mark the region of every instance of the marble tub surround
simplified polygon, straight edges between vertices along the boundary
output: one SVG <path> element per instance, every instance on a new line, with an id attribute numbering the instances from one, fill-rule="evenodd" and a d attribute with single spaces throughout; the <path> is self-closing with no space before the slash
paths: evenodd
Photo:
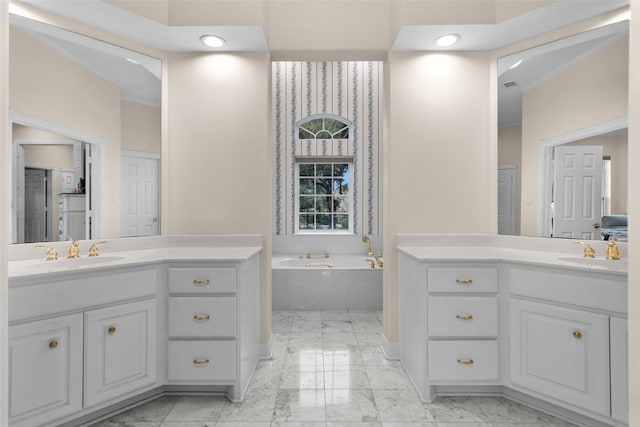
<path id="1" fill-rule="evenodd" d="M 66 258 L 71 242 L 67 241 L 46 243 L 58 251 L 58 260 L 45 261 L 46 248 L 35 248 L 36 244 L 26 244 L 8 245 L 8 271 L 9 279 L 38 275 L 62 273 L 74 270 L 113 268 L 136 264 L 149 264 L 167 261 L 200 260 L 237 261 L 247 259 L 261 251 L 264 238 L 260 235 L 221 235 L 201 236 L 179 235 L 164 235 L 147 237 L 88 240 L 79 240 L 79 251 L 80 259 L 75 262 Z M 92 243 L 107 240 L 99 246 L 100 259 L 85 261 L 89 249 Z"/>
<path id="2" fill-rule="evenodd" d="M 449 261 L 453 260 L 466 261 L 501 261 L 525 264 L 540 265 L 585 271 L 594 270 L 616 274 L 626 275 L 628 270 L 628 244 L 623 242 L 617 243 L 621 256 L 620 260 L 605 260 L 607 241 L 589 241 L 590 245 L 595 249 L 596 259 L 590 264 L 583 256 L 584 247 L 576 244 L 577 240 L 497 235 L 400 235 L 395 239 L 398 250 L 420 261 Z"/>
<path id="3" fill-rule="evenodd" d="M 242 404 L 233 404 L 221 397 L 199 396 L 165 396 L 96 424 L 96 427 L 136 426 L 143 427 L 400 427 L 455 427 L 463 425 L 467 427 L 549 426 L 566 427 L 571 425 L 558 419 L 503 398 L 493 397 L 451 397 L 441 398 L 430 404 L 421 404 L 401 364 L 385 359 L 378 345 L 382 328 L 381 311 L 277 311 L 272 314 L 275 346 L 273 358 L 259 363 L 245 400 Z"/>

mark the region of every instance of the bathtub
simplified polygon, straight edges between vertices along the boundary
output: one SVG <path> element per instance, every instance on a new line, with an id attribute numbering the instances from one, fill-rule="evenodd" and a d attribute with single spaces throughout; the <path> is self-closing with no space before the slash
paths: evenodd
<path id="1" fill-rule="evenodd" d="M 374 259 L 365 255 L 331 255 L 327 257 L 318 254 L 310 258 L 304 256 L 292 255 L 273 256 L 272 261 L 272 310 L 382 310 L 382 269 L 377 265 L 372 269 L 368 259 Z"/>

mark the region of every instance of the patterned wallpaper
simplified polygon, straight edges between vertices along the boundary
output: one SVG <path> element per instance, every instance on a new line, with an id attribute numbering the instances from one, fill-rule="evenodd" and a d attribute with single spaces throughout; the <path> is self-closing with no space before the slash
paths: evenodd
<path id="1" fill-rule="evenodd" d="M 293 234 L 295 230 L 295 165 L 296 145 L 295 123 L 312 115 L 323 114 L 337 115 L 353 122 L 350 152 L 353 156 L 354 230 L 356 234 L 379 234 L 381 202 L 380 150 L 382 130 L 382 113 L 383 63 L 376 61 L 346 61 L 342 62 L 272 62 L 274 161 L 274 234 L 279 235 Z"/>

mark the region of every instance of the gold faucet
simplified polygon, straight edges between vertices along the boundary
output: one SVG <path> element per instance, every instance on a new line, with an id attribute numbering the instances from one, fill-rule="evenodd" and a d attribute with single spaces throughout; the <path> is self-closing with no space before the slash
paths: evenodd
<path id="1" fill-rule="evenodd" d="M 582 245 L 585 247 L 584 251 L 583 256 L 587 258 L 595 258 L 595 251 L 588 242 L 580 241 L 574 243 L 577 244 Z"/>
<path id="2" fill-rule="evenodd" d="M 56 250 L 52 246 L 44 244 L 40 244 L 35 246 L 37 248 L 47 248 L 46 260 L 49 261 L 58 259 L 58 255 Z"/>
<path id="3" fill-rule="evenodd" d="M 378 251 L 374 253 L 373 256 L 377 262 L 379 267 L 382 268 L 383 268 L 383 260 L 381 259 L 382 255 L 380 251 Z"/>
<path id="4" fill-rule="evenodd" d="M 613 260 L 620 260 L 620 253 L 614 238 L 610 238 L 607 244 L 606 255 L 606 259 Z"/>
<path id="5" fill-rule="evenodd" d="M 362 238 L 362 242 L 367 244 L 368 252 L 368 256 L 372 256 L 374 255 L 372 251 L 370 239 L 366 236 L 363 236 Z"/>
<path id="6" fill-rule="evenodd" d="M 68 253 L 67 258 L 78 258 L 79 256 L 78 252 L 79 242 L 74 240 L 68 250 Z"/>
<path id="7" fill-rule="evenodd" d="M 369 263 L 371 269 L 375 269 L 375 264 L 374 260 L 370 259 L 367 259 L 367 260 Z"/>
<path id="8" fill-rule="evenodd" d="M 99 256 L 97 245 L 107 243 L 107 241 L 100 241 L 98 242 L 94 242 L 90 247 L 88 251 L 88 256 L 90 257 Z"/>

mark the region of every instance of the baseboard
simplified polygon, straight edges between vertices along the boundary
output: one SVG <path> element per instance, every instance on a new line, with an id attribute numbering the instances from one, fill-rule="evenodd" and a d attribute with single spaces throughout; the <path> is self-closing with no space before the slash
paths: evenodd
<path id="1" fill-rule="evenodd" d="M 400 359 L 400 348 L 399 343 L 392 343 L 387 340 L 385 335 L 381 333 L 383 342 L 380 347 L 386 359 L 390 360 L 399 361 Z"/>
<path id="2" fill-rule="evenodd" d="M 273 341 L 273 334 L 271 334 L 268 342 L 259 344 L 259 354 L 258 356 L 259 360 L 269 360 L 272 358 L 273 354 L 273 350 L 274 346 Z"/>

